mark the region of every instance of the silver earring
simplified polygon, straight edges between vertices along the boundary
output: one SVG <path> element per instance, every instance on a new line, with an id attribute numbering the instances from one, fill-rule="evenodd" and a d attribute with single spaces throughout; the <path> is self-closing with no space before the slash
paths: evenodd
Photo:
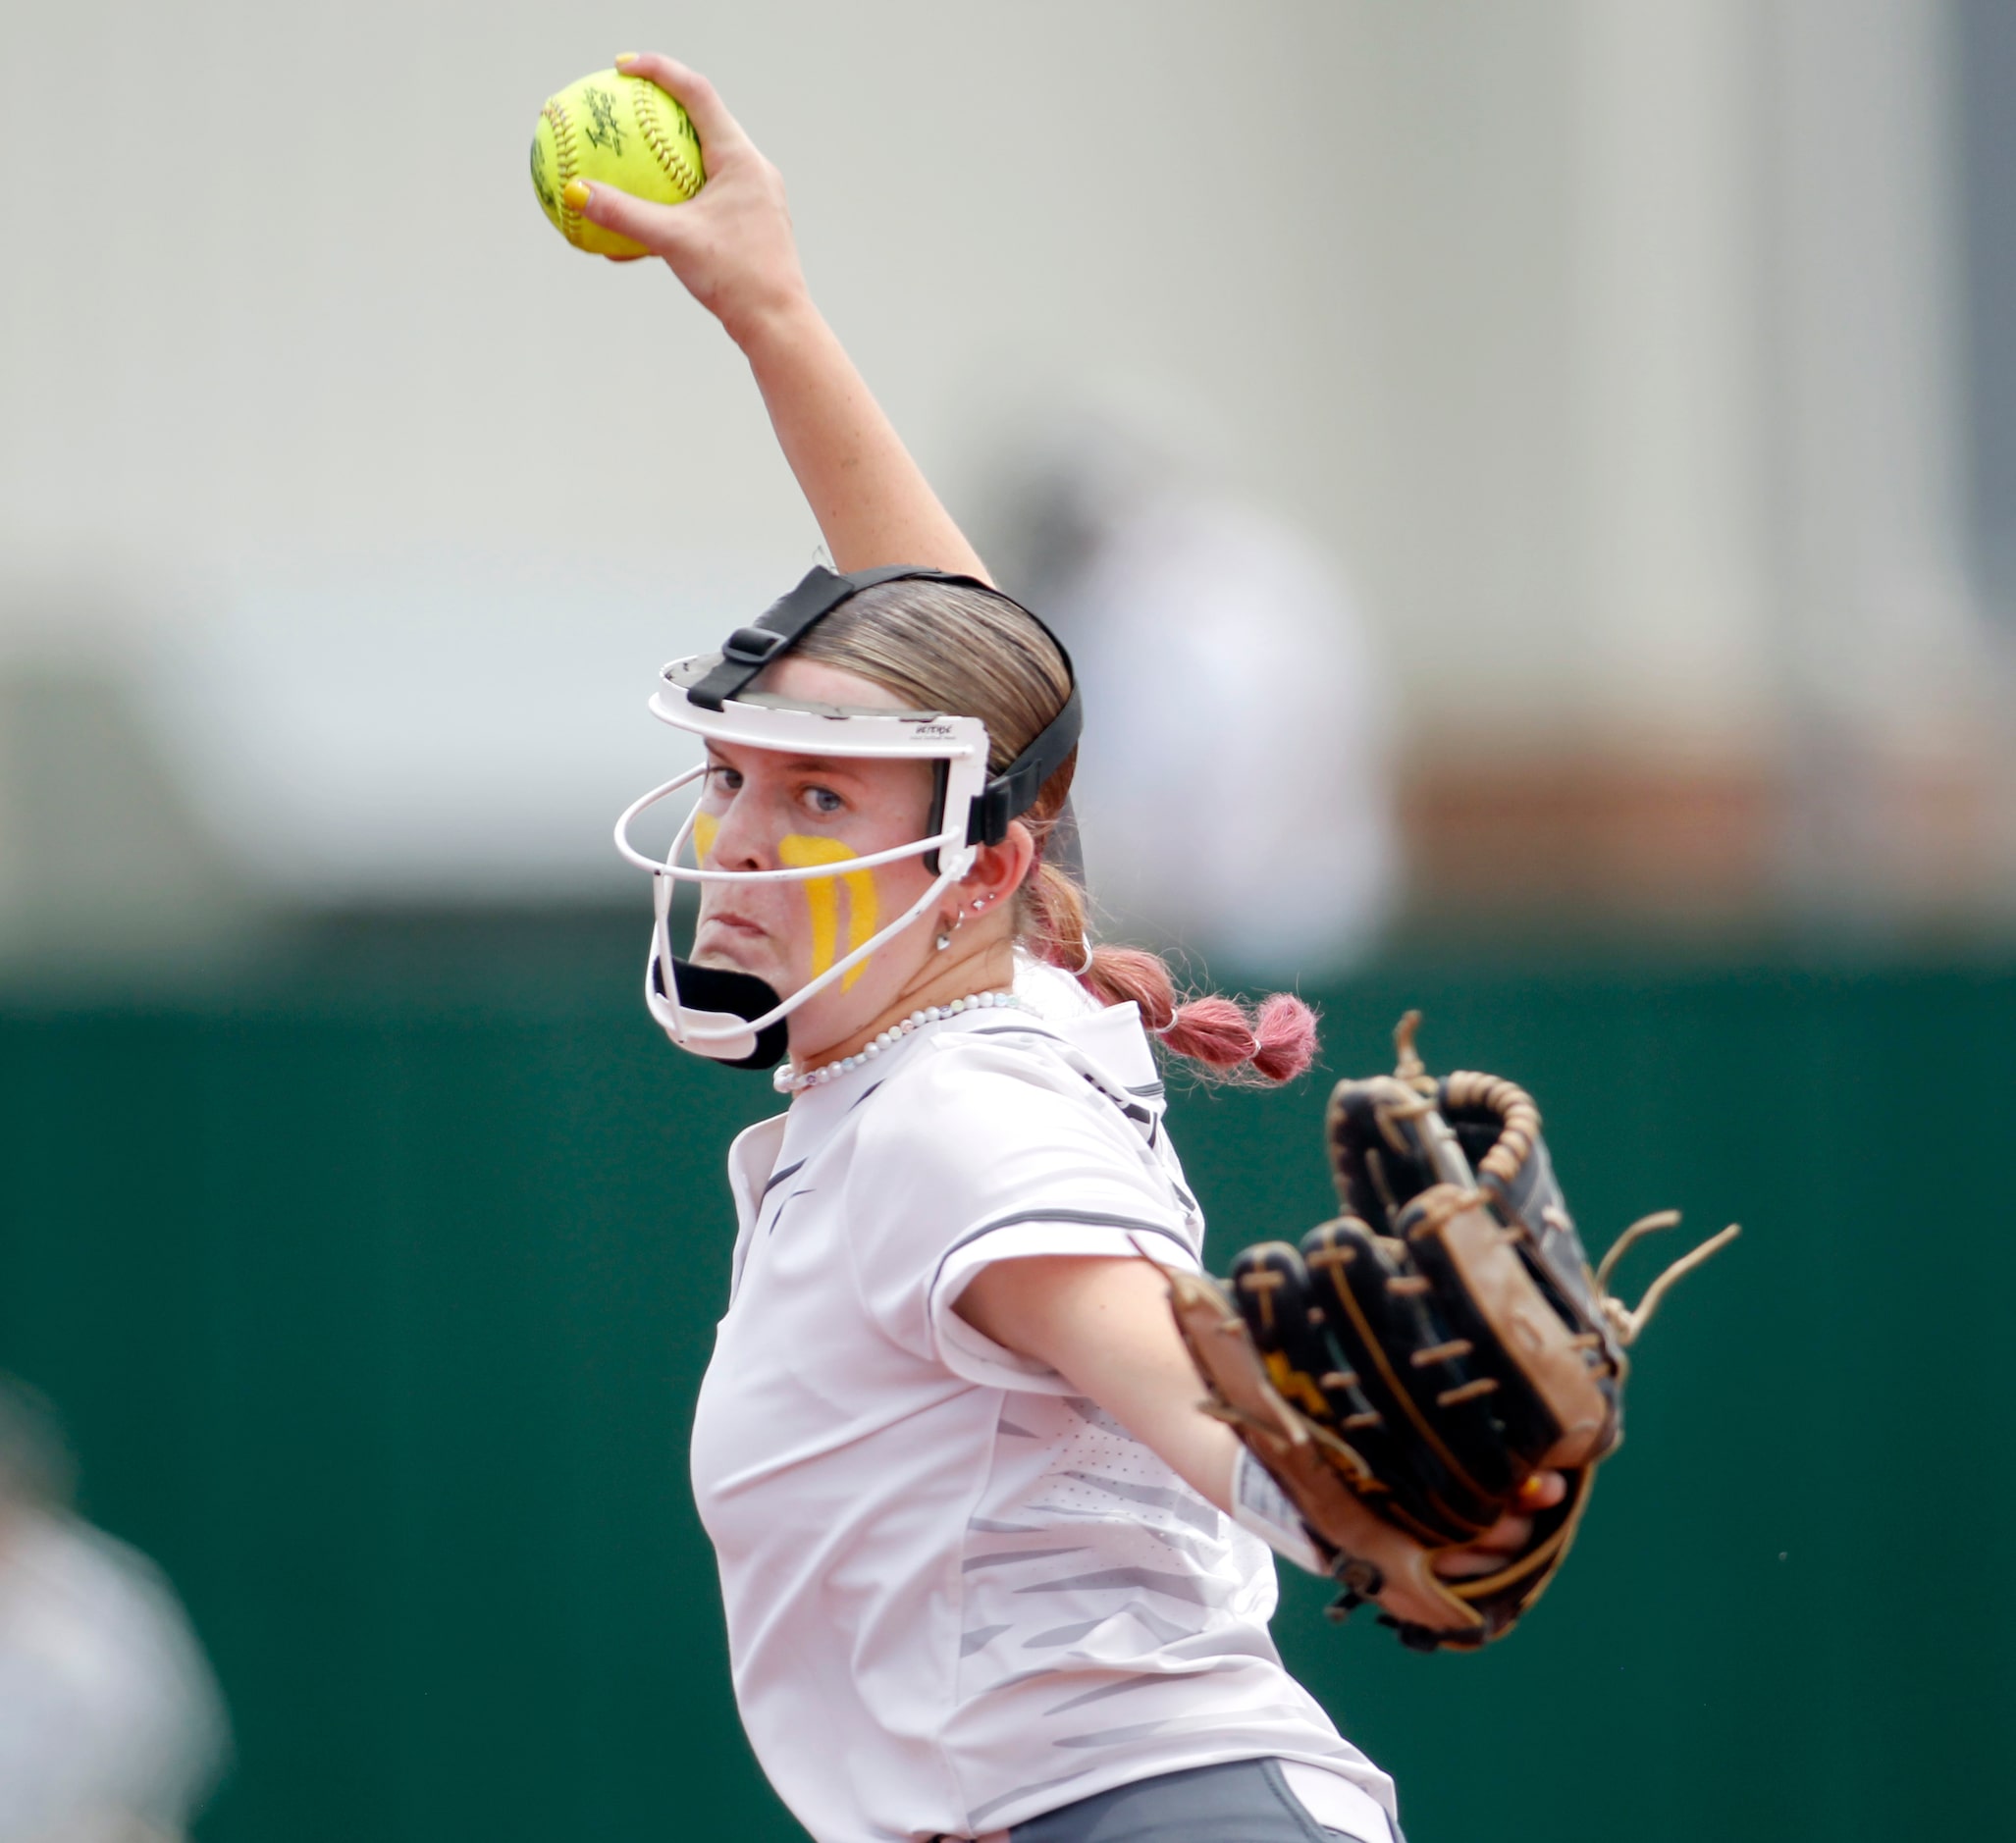
<path id="1" fill-rule="evenodd" d="M 935 945 L 937 951 L 942 952 L 948 950 L 951 944 L 951 933 L 941 930 L 936 937 Z"/>
<path id="2" fill-rule="evenodd" d="M 972 908 L 975 913 L 981 913 L 986 906 L 986 898 L 982 897 L 975 900 L 972 905 Z"/>

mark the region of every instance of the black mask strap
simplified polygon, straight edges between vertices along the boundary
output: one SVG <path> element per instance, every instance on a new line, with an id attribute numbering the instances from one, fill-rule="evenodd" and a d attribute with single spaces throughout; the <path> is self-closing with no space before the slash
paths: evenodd
<path id="1" fill-rule="evenodd" d="M 1083 706 L 1074 673 L 1072 692 L 1059 712 L 999 776 L 990 779 L 973 805 L 967 839 L 968 844 L 990 845 L 1001 843 L 1011 819 L 1033 807 L 1042 787 L 1079 744 L 1083 723 Z"/>
<path id="2" fill-rule="evenodd" d="M 686 690 L 690 702 L 707 710 L 719 711 L 724 700 L 736 698 L 773 658 L 789 650 L 831 610 L 860 591 L 887 581 L 938 574 L 903 566 L 892 566 L 841 575 L 817 565 L 803 578 L 751 625 L 735 629 L 722 648 L 720 661 Z"/>

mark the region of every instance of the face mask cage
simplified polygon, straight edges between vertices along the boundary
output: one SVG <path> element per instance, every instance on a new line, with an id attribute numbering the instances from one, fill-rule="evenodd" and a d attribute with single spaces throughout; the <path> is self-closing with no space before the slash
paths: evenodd
<path id="1" fill-rule="evenodd" d="M 728 705 L 723 713 L 705 712 L 662 692 L 650 704 L 662 720 L 708 738 L 793 754 L 883 760 L 923 759 L 942 772 L 945 789 L 941 812 L 960 816 L 905 844 L 832 864 L 763 870 L 725 870 L 678 862 L 690 844 L 700 807 L 688 812 L 663 860 L 649 855 L 630 841 L 630 826 L 648 810 L 703 779 L 705 764 L 654 788 L 624 811 L 616 825 L 616 847 L 625 858 L 655 876 L 655 921 L 646 986 L 646 1004 L 676 1044 L 719 1060 L 765 1068 L 781 1056 L 781 1042 L 765 1063 L 751 1063 L 762 1036 L 922 917 L 971 869 L 978 848 L 967 841 L 968 814 L 984 779 L 987 734 L 979 719 L 916 713 L 822 712 L 808 707 Z M 676 883 L 802 883 L 934 855 L 938 874 L 904 912 L 785 1000 L 764 987 L 771 1002 L 753 1015 L 731 1010 L 724 1016 L 708 1001 L 741 996 L 711 976 L 720 970 L 694 967 L 674 956 L 670 945 L 671 894 Z M 763 983 L 746 974 L 735 976 L 756 987 Z M 668 676 L 691 662 L 667 667 Z"/>
<path id="2" fill-rule="evenodd" d="M 738 1067 L 769 1069 L 784 1056 L 787 1018 L 926 915 L 972 868 L 980 845 L 997 843 L 1078 743 L 1080 707 L 1076 684 L 1062 711 L 1001 775 L 988 778 L 988 733 L 978 717 L 792 703 L 748 689 L 752 680 L 842 601 L 878 582 L 911 578 L 986 585 L 927 570 L 889 569 L 844 577 L 817 568 L 753 626 L 736 630 L 719 653 L 668 663 L 648 708 L 661 721 L 707 739 L 805 756 L 925 761 L 933 764 L 934 798 L 925 836 L 900 846 L 832 864 L 741 872 L 681 864 L 699 813 L 697 800 L 662 860 L 633 844 L 629 830 L 638 816 L 705 776 L 705 764 L 657 786 L 625 809 L 615 824 L 618 853 L 654 876 L 654 924 L 645 981 L 647 1008 L 679 1047 Z M 919 856 L 933 881 L 904 912 L 785 999 L 754 974 L 693 965 L 674 956 L 669 942 L 674 884 L 806 882 L 868 869 Z"/>

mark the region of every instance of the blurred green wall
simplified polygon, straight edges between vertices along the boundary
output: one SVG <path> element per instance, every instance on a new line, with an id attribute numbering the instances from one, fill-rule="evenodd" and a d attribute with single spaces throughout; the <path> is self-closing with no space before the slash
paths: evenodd
<path id="1" fill-rule="evenodd" d="M 160 1560 L 189 1604 L 232 1703 L 239 1760 L 201 1829 L 211 1843 L 795 1835 L 750 1762 L 729 1700 L 711 1557 L 687 1498 L 684 1432 L 723 1291 L 732 1226 L 719 1162 L 731 1131 L 770 1108 L 766 1085 L 670 1051 L 635 1007 L 621 975 L 442 983 L 417 974 L 150 1008 L 17 1003 L 0 1016 L 0 1362 L 52 1394 L 77 1434 L 90 1514 Z M 1371 1625 L 1326 1626 L 1317 1583 L 1289 1583 L 1280 1641 L 1345 1729 L 1398 1774 L 1412 1841 L 1871 1837 L 1999 1831 L 2007 1817 L 1989 1765 L 2016 1713 L 2011 1610 L 1999 1588 L 2009 1515 L 2004 1321 L 2016 1285 L 2001 1139 L 2016 1067 L 2016 971 L 1447 969 L 1377 973 L 1324 999 L 1332 1073 L 1383 1068 L 1397 1011 L 1423 1003 L 1430 1061 L 1504 1069 L 1537 1092 L 1572 1204 L 1596 1243 L 1634 1213 L 1671 1203 L 1703 1234 L 1739 1215 L 1745 1238 L 1678 1291 L 1639 1349 L 1628 1448 L 1607 1471 L 1576 1559 L 1514 1641 L 1478 1658 L 1414 1658 Z M 1315 1079 L 1287 1094 L 1179 1095 L 1178 1141 L 1213 1219 L 1215 1254 L 1327 1214 Z"/>

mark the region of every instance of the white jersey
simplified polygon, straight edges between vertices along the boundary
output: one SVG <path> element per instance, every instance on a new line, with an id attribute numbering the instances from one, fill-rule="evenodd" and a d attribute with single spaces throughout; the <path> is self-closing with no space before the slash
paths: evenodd
<path id="1" fill-rule="evenodd" d="M 1162 1126 L 1162 1086 L 1133 1004 L 1072 1021 L 978 1010 L 922 1029 L 847 1077 L 799 1094 L 787 1114 L 744 1132 L 729 1156 L 740 1225 L 729 1306 L 700 1396 L 691 1456 L 700 1513 L 718 1553 L 735 1691 L 755 1752 L 781 1797 L 822 1843 L 986 1833 L 1119 1784 L 1178 1769 L 1269 1755 L 1342 1774 L 1348 1799 L 1393 1809 L 1392 1786 L 1283 1669 L 1266 1628 L 1277 1598 L 1271 1554 L 1053 1371 L 988 1342 L 952 1310 L 964 1287 L 991 1260 L 1044 1254 L 1131 1255 L 1138 1241 L 1174 1266 L 1197 1267 L 1204 1226 Z"/>

